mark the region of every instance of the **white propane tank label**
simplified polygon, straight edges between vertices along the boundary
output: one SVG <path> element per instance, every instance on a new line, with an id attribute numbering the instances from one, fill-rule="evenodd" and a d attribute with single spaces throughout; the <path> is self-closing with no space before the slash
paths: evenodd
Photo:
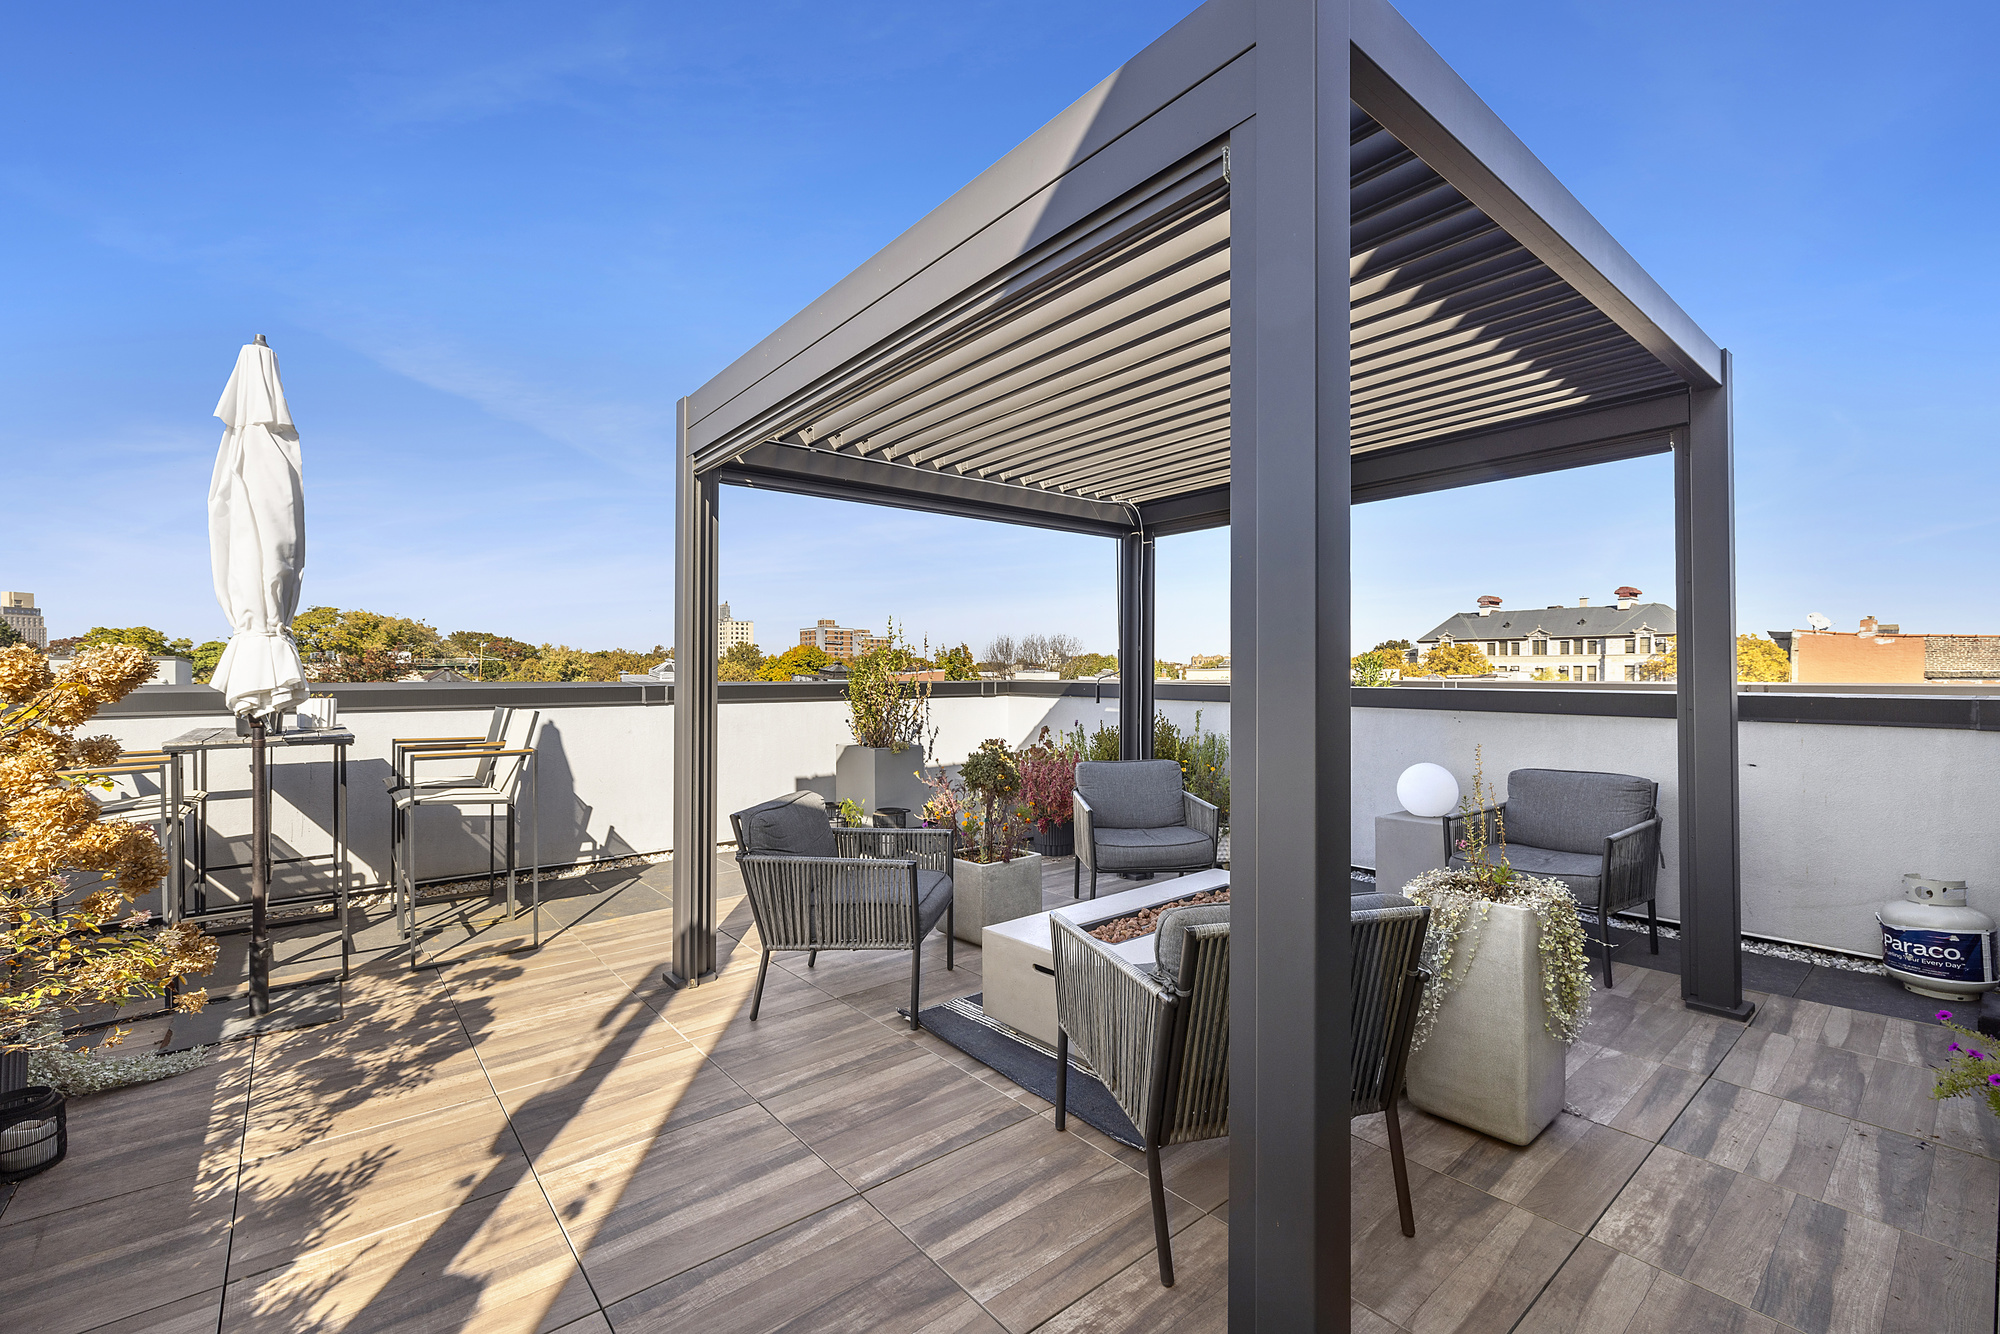
<path id="1" fill-rule="evenodd" d="M 1938 980 L 1967 984 L 1991 983 L 1995 981 L 1993 946 L 1993 932 L 1942 931 L 1899 927 L 1882 922 L 1884 963 L 1897 970 Z"/>

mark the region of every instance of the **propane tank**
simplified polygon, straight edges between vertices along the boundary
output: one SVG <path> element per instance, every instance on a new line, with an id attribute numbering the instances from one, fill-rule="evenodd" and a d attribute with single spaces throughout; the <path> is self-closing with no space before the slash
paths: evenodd
<path id="1" fill-rule="evenodd" d="M 1911 872 L 1903 876 L 1902 897 L 1883 904 L 1877 915 L 1883 934 L 1883 959 L 1889 975 L 1916 994 L 1942 999 L 1975 1002 L 1996 984 L 1994 949 L 1995 921 L 1967 904 L 1966 882 L 1929 879 Z"/>

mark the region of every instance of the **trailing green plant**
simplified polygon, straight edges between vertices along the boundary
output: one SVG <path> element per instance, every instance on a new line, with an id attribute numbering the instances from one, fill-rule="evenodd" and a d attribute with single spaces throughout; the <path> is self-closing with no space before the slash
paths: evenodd
<path id="1" fill-rule="evenodd" d="M 1411 1050 L 1419 1049 L 1432 1031 L 1444 1000 L 1462 984 L 1473 966 L 1493 903 L 1529 909 L 1537 918 L 1546 1032 L 1564 1044 L 1574 1043 L 1588 1020 L 1592 987 L 1586 940 L 1576 902 L 1563 881 L 1521 874 L 1505 862 L 1504 818 L 1498 808 L 1487 812 L 1482 753 L 1476 748 L 1472 791 L 1461 803 L 1460 813 L 1465 834 L 1456 845 L 1467 864 L 1428 871 L 1414 879 L 1400 892 L 1433 910 L 1424 945 L 1424 967 L 1431 975 L 1420 1002 Z M 1470 945 L 1465 944 L 1466 928 L 1476 925 Z"/>
<path id="2" fill-rule="evenodd" d="M 922 658 L 904 640 L 894 620 L 889 621 L 884 643 L 852 660 L 847 688 L 852 733 L 858 745 L 900 752 L 920 742 L 928 726 L 931 683 L 921 677 Z"/>
<path id="3" fill-rule="evenodd" d="M 1934 1069 L 1935 1080 L 1932 1097 L 1939 1100 L 1960 1097 L 1982 1097 L 1995 1116 L 2000 1116 L 2000 1056 L 1986 1050 L 1993 1041 L 1956 1023 L 1950 1010 L 1939 1010 L 1936 1015 L 1941 1025 L 1954 1035 L 1945 1065 Z"/>
<path id="4" fill-rule="evenodd" d="M 106 1046 L 78 1051 L 63 1045 L 60 1029 L 51 1023 L 41 1026 L 29 1051 L 28 1078 L 30 1084 L 50 1087 L 68 1099 L 182 1074 L 206 1064 L 215 1047 L 200 1047 L 172 1053 L 147 1052 L 115 1053 Z"/>

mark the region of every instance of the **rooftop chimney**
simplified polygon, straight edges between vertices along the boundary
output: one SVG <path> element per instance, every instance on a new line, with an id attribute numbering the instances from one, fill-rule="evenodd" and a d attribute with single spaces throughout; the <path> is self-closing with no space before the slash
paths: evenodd
<path id="1" fill-rule="evenodd" d="M 1477 599 L 1478 614 L 1482 616 L 1489 616 L 1502 605 L 1502 599 L 1494 595 L 1483 595 Z"/>
<path id="2" fill-rule="evenodd" d="M 1642 596 L 1642 591 L 1634 587 L 1628 586 L 1622 586 L 1615 591 L 1614 595 L 1617 600 L 1618 610 L 1630 610 L 1635 604 L 1637 599 Z"/>
<path id="3" fill-rule="evenodd" d="M 1872 616 L 1862 617 L 1859 623 L 1860 630 L 1865 633 L 1871 633 L 1876 630 L 1878 623 L 1876 618 Z"/>
<path id="4" fill-rule="evenodd" d="M 1577 604 L 1579 608 L 1585 608 L 1589 606 L 1589 601 L 1587 597 L 1580 597 Z"/>

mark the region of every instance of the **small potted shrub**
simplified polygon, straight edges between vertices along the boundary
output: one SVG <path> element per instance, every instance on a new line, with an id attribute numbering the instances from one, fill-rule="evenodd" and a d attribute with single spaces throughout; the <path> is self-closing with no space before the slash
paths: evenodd
<path id="1" fill-rule="evenodd" d="M 1034 828 L 1033 847 L 1040 856 L 1074 856 L 1073 799 L 1076 763 L 1084 757 L 1086 744 L 1080 723 L 1073 731 L 1054 736 L 1044 725 L 1036 741 L 1022 751 L 1018 760 L 1022 783 L 1020 797 Z"/>
<path id="2" fill-rule="evenodd" d="M 1001 739 L 988 739 L 965 760 L 956 783 L 942 773 L 926 780 L 935 794 L 924 806 L 925 825 L 955 828 L 959 839 L 953 867 L 954 933 L 958 939 L 979 945 L 984 926 L 1041 912 L 1041 855 L 1021 850 L 1031 827 L 1027 808 L 1019 803 L 1023 776 L 1011 750 Z"/>
<path id="3" fill-rule="evenodd" d="M 851 731 L 856 744 L 840 747 L 835 760 L 836 791 L 841 799 L 855 801 L 867 809 L 915 808 L 925 801 L 925 744 L 929 721 L 930 683 L 922 678 L 923 659 L 902 638 L 894 622 L 888 625 L 888 641 L 852 661 L 847 681 Z"/>
<path id="4" fill-rule="evenodd" d="M 1459 807 L 1464 833 L 1456 848 L 1468 864 L 1427 871 L 1400 892 L 1433 908 L 1423 956 L 1431 981 L 1422 995 L 1406 1083 L 1411 1101 L 1423 1110 L 1510 1143 L 1528 1144 L 1560 1113 L 1565 1099 L 1565 1055 L 1587 1021 L 1592 988 L 1583 930 L 1575 901 L 1563 881 L 1520 874 L 1506 863 L 1504 815 L 1489 808 L 1482 768 L 1476 758 L 1472 790 Z"/>

